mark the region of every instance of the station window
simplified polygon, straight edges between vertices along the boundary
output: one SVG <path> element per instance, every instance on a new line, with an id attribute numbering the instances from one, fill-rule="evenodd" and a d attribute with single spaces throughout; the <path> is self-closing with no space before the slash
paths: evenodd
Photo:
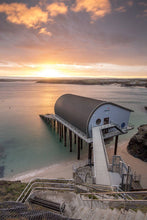
<path id="1" fill-rule="evenodd" d="M 96 122 L 97 125 L 100 125 L 101 121 L 101 119 L 97 119 Z"/>
<path id="2" fill-rule="evenodd" d="M 126 124 L 125 123 L 124 121 L 121 125 L 121 128 L 124 128 Z"/>

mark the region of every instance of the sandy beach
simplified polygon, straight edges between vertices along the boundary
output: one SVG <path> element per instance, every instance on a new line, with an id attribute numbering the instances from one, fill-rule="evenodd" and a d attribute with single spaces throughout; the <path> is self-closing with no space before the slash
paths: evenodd
<path id="1" fill-rule="evenodd" d="M 28 182 L 29 181 L 33 178 L 39 177 L 44 178 L 68 178 L 68 179 L 72 178 L 73 165 L 84 162 L 86 160 L 87 156 L 85 155 L 83 155 L 80 161 L 74 160 L 66 162 L 63 162 L 59 164 L 55 164 L 47 167 L 22 173 L 15 176 L 10 179 L 13 180 L 20 180 L 24 182 Z M 141 176 L 141 185 L 144 187 L 142 188 L 147 188 L 147 173 L 146 171 L 147 167 L 147 163 L 140 160 L 130 155 L 127 151 L 127 146 L 128 142 L 122 142 L 124 143 L 119 143 L 117 154 L 121 156 L 126 163 L 131 166 L 131 170 L 136 171 L 137 176 L 139 173 Z M 107 147 L 107 151 L 109 160 L 111 162 L 114 149 L 114 146 L 109 146 L 111 147 Z"/>
<path id="2" fill-rule="evenodd" d="M 31 179 L 39 177 L 42 178 L 72 178 L 72 167 L 75 161 L 72 161 L 68 162 L 64 162 L 59 164 L 55 164 L 50 166 L 39 169 L 34 170 L 26 172 L 16 175 L 11 178 L 11 180 L 15 181 L 16 180 L 21 180 L 23 182 L 29 182 Z"/>
<path id="3" fill-rule="evenodd" d="M 47 167 L 46 167 L 39 169 L 33 170 L 26 172 L 21 173 L 16 175 L 11 178 L 12 181 L 21 180 L 23 182 L 29 182 L 31 179 L 36 178 L 62 178 L 71 179 L 73 176 L 73 166 L 77 166 L 80 162 L 80 164 L 85 163 L 85 162 L 87 159 L 87 154 L 83 154 L 85 155 L 81 155 L 81 160 L 79 161 L 75 159 L 76 160 L 65 161 L 67 162 L 62 162 L 58 164 L 54 164 Z"/>

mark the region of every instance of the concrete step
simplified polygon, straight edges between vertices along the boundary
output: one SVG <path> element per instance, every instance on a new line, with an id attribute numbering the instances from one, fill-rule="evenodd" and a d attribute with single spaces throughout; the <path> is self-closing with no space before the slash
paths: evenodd
<path id="1" fill-rule="evenodd" d="M 135 216 L 135 220 L 144 220 L 145 216 L 140 210 L 138 210 Z"/>
<path id="2" fill-rule="evenodd" d="M 100 212 L 98 208 L 96 210 L 95 208 L 92 218 L 91 216 L 91 220 L 92 220 L 101 219 L 99 218 L 98 218 L 100 214 Z"/>
<path id="3" fill-rule="evenodd" d="M 80 195 L 77 195 L 77 201 L 79 205 L 79 206 L 83 206 L 84 205 L 83 201 L 80 197 Z"/>
<path id="4" fill-rule="evenodd" d="M 89 215 L 88 214 L 88 211 L 90 211 L 86 208 L 88 207 L 83 207 L 83 210 L 82 208 L 79 214 L 79 217 L 77 218 L 84 220 L 85 220 L 85 216 Z"/>
<path id="5" fill-rule="evenodd" d="M 134 220 L 135 218 L 136 212 L 132 211 L 133 210 L 128 210 L 127 214 L 126 212 L 125 220 Z"/>
<path id="6" fill-rule="evenodd" d="M 114 208 L 112 211 L 113 220 L 118 220 L 120 215 L 120 211 L 118 209 Z"/>
<path id="7" fill-rule="evenodd" d="M 106 210 L 98 208 L 96 208 L 95 210 L 94 208 L 94 213 L 92 217 L 90 217 L 92 218 L 88 220 L 97 220 L 104 219 L 104 217 Z"/>
<path id="8" fill-rule="evenodd" d="M 99 208 L 99 204 L 98 201 L 93 200 L 92 203 L 92 208 Z"/>
<path id="9" fill-rule="evenodd" d="M 104 209 L 104 204 L 102 204 L 97 200 L 92 200 L 92 207 L 91 204 L 91 200 L 82 200 L 80 196 L 79 195 L 77 196 L 76 205 L 74 202 L 74 206 L 79 208 L 75 209 L 75 212 L 73 216 L 71 217 L 85 220 L 147 220 L 147 214 L 142 213 L 139 209 L 137 212 L 137 214 L 135 211 L 131 210 L 127 211 L 123 209 L 119 210 L 115 208 L 113 210 L 108 208 Z"/>
<path id="10" fill-rule="evenodd" d="M 111 209 L 106 209 L 104 213 L 104 215 L 103 219 L 106 220 L 111 220 L 109 219 L 113 220 L 113 216 L 112 211 Z"/>
<path id="11" fill-rule="evenodd" d="M 81 205 L 80 207 L 75 209 L 74 212 L 74 214 L 70 217 L 74 218 L 78 218 L 79 216 L 80 210 L 82 209 Z"/>
<path id="12" fill-rule="evenodd" d="M 89 209 L 88 213 L 84 220 L 91 220 L 92 217 L 94 213 L 94 210 L 93 209 Z"/>
<path id="13" fill-rule="evenodd" d="M 85 207 L 85 209 L 80 217 L 80 219 L 84 220 L 88 219 L 86 220 L 90 220 L 89 216 L 91 211 L 88 207 Z"/>
<path id="14" fill-rule="evenodd" d="M 83 205 L 89 208 L 91 208 L 91 201 L 89 200 L 83 200 Z"/>
<path id="15" fill-rule="evenodd" d="M 82 217 L 80 217 L 85 210 L 85 207 L 81 206 L 77 209 L 76 208 L 74 215 L 73 214 L 72 218 L 76 218 L 80 219 Z"/>
<path id="16" fill-rule="evenodd" d="M 127 211 L 126 211 L 122 209 L 121 208 L 120 213 L 119 220 L 125 220 L 127 213 Z"/>

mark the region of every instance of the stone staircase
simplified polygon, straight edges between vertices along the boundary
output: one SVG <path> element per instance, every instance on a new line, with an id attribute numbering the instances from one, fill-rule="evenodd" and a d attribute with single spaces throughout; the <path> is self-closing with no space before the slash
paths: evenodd
<path id="1" fill-rule="evenodd" d="M 73 215 L 69 217 L 76 218 L 83 220 L 111 220 L 147 220 L 147 213 L 145 214 L 143 213 L 139 210 L 136 212 L 130 209 L 128 211 L 123 209 L 120 210 L 115 208 L 114 209 L 106 208 L 106 210 L 103 206 L 103 209 L 100 204 L 96 199 L 96 201 L 92 200 L 92 208 L 90 201 L 82 200 L 78 194 L 75 203 L 76 206 L 74 210 L 74 214 L 71 214 Z"/>
<path id="2" fill-rule="evenodd" d="M 110 192 L 110 195 L 102 194 L 102 196 L 95 194 L 92 198 L 94 199 L 89 199 L 90 192 L 86 193 L 77 194 L 77 191 L 75 194 L 75 189 L 80 186 L 80 192 L 82 186 L 82 191 L 87 191 L 87 185 L 75 186 L 74 181 L 71 179 L 67 180 L 63 179 L 40 179 L 38 178 L 31 181 L 30 182 L 22 193 L 17 200 L 17 202 L 23 202 L 28 201 L 29 195 L 33 195 L 43 199 L 59 203 L 65 203 L 65 210 L 64 215 L 70 218 L 78 219 L 83 220 L 147 220 L 147 214 L 143 213 L 139 210 L 136 212 L 131 209 L 128 210 L 125 209 L 120 209 L 112 208 L 114 209 L 109 208 L 109 202 L 114 199 Z M 128 209 L 128 208 L 124 201 L 119 194 L 120 200 L 115 201 L 118 203 L 123 200 L 121 208 L 125 206 Z M 125 201 L 133 203 L 133 199 L 132 201 L 128 194 Z M 147 202 L 143 199 L 143 203 Z M 118 193 L 122 195 L 122 192 Z M 112 206 L 115 207 L 117 206 Z"/>

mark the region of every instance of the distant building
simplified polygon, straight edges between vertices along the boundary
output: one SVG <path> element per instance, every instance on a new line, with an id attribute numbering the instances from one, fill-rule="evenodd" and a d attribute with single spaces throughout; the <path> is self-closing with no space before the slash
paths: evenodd
<path id="1" fill-rule="evenodd" d="M 113 125 L 113 128 L 109 127 L 109 131 L 115 131 L 116 129 L 122 131 L 126 132 L 128 129 L 128 125 L 130 114 L 133 111 L 117 104 L 113 103 L 94 99 L 75 95 L 71 94 L 65 94 L 58 98 L 58 99 L 55 104 L 55 114 L 63 119 L 86 134 L 87 137 L 90 138 L 92 137 L 92 128 L 98 126 L 106 125 L 108 124 Z M 104 133 L 108 133 L 108 128 L 104 129 Z"/>

